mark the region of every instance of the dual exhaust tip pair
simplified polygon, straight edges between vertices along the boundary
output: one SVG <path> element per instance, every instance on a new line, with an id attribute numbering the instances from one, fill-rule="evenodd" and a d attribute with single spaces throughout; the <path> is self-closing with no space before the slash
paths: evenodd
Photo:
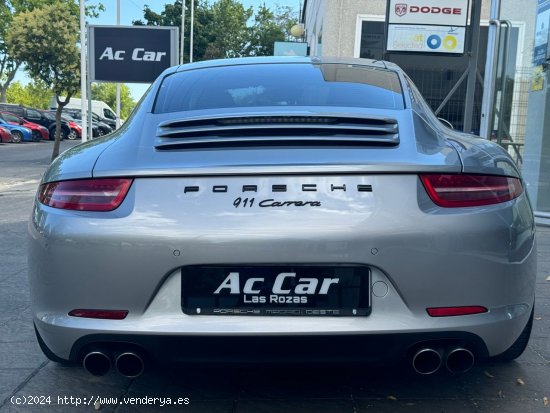
<path id="1" fill-rule="evenodd" d="M 107 353 L 101 350 L 94 350 L 87 353 L 83 360 L 83 367 L 91 374 L 97 376 L 102 376 L 108 373 L 114 365 L 114 366 L 118 373 L 127 378 L 134 378 L 140 376 L 144 370 L 144 363 L 143 358 L 140 354 L 131 351 L 116 353 L 112 357 Z"/>
<path id="2" fill-rule="evenodd" d="M 452 373 L 464 373 L 468 371 L 473 367 L 475 360 L 474 354 L 466 348 L 460 347 L 451 348 L 447 351 L 426 347 L 415 352 L 412 358 L 412 366 L 416 373 L 423 375 L 429 375 L 435 373 L 444 365 Z"/>

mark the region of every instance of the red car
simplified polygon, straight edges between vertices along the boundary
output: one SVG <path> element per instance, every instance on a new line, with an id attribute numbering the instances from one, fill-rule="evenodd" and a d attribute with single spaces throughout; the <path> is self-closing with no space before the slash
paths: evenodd
<path id="1" fill-rule="evenodd" d="M 30 122 L 20 117 L 9 112 L 0 111 L 0 117 L 4 119 L 7 123 L 23 126 L 31 130 L 32 131 L 33 141 L 48 140 L 49 138 L 49 133 L 48 129 L 42 126 L 32 122 Z"/>
<path id="2" fill-rule="evenodd" d="M 11 142 L 11 132 L 1 127 L 0 128 L 0 143 L 4 143 Z"/>
<path id="3" fill-rule="evenodd" d="M 71 131 L 67 138 L 71 140 L 76 139 L 80 139 L 82 135 L 82 127 L 72 120 L 69 119 L 64 116 L 62 118 L 68 122 L 70 127 Z"/>

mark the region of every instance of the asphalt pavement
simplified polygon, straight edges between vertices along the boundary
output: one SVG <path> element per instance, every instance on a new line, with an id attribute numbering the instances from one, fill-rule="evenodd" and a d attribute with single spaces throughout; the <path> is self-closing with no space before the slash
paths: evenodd
<path id="1" fill-rule="evenodd" d="M 286 413 L 315 412 L 500 412 L 550 412 L 550 227 L 537 227 L 539 266 L 534 328 L 527 350 L 518 360 L 510 363 L 488 363 L 477 365 L 468 373 L 460 375 L 442 373 L 426 377 L 415 375 L 404 367 L 283 365 L 279 366 L 242 366 L 148 367 L 144 375 L 136 379 L 126 379 L 113 372 L 98 378 L 86 373 L 81 366 L 64 366 L 48 361 L 42 354 L 35 339 L 31 321 L 26 256 L 26 228 L 37 186 L 50 158 L 53 144 L 49 142 L 18 144 L 0 144 L 0 412 L 67 412 L 78 411 L 127 412 L 282 412 Z M 62 142 L 62 150 L 72 146 L 76 142 Z"/>

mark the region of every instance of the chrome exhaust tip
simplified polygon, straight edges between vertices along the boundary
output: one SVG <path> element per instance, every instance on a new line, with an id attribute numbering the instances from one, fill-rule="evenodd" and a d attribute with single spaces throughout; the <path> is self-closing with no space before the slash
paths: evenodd
<path id="1" fill-rule="evenodd" d="M 434 373 L 438 371 L 441 366 L 442 362 L 442 358 L 440 352 L 432 348 L 423 348 L 415 353 L 412 359 L 412 364 L 413 368 L 418 374 L 425 375 L 429 375 Z"/>
<path id="2" fill-rule="evenodd" d="M 86 371 L 95 376 L 102 376 L 106 374 L 110 371 L 111 367 L 111 360 L 109 356 L 105 353 L 99 350 L 95 350 L 90 352 L 86 354 L 83 360 L 83 366 Z"/>
<path id="3" fill-rule="evenodd" d="M 132 352 L 123 352 L 116 357 L 115 364 L 116 370 L 122 375 L 128 378 L 134 378 L 139 376 L 143 373 L 144 369 L 144 362 L 142 358 L 139 354 Z"/>
<path id="4" fill-rule="evenodd" d="M 475 358 L 472 352 L 468 349 L 459 347 L 460 348 L 455 348 L 448 353 L 446 359 L 445 363 L 448 370 L 453 373 L 464 373 L 470 370 L 473 366 L 475 362 Z"/>

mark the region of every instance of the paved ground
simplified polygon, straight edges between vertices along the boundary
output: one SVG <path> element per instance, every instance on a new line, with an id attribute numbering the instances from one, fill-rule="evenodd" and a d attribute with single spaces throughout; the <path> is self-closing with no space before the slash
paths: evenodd
<path id="1" fill-rule="evenodd" d="M 63 367 L 46 360 L 35 341 L 30 315 L 27 276 L 25 233 L 33 196 L 41 175 L 49 161 L 52 142 L 0 145 L 0 412 L 47 412 L 94 411 L 94 404 L 76 407 L 74 403 L 97 397 L 106 398 L 139 397 L 156 397 L 165 399 L 189 398 L 189 405 L 159 407 L 162 401 L 157 400 L 155 405 L 128 406 L 121 404 L 113 406 L 102 400 L 100 412 L 152 412 L 157 411 L 216 412 L 429 412 L 550 412 L 550 405 L 545 407 L 545 397 L 550 398 L 550 281 L 545 281 L 550 274 L 550 228 L 538 227 L 539 247 L 539 271 L 534 329 L 528 349 L 519 360 L 506 364 L 488 364 L 477 366 L 467 374 L 456 376 L 445 374 L 422 378 L 403 368 L 384 369 L 369 367 L 277 367 L 165 369 L 150 370 L 138 379 L 128 380 L 113 373 L 101 378 L 92 377 L 80 367 Z M 31 401 L 48 402 L 49 395 L 51 405 L 17 405 L 12 402 Z M 58 405 L 58 397 L 67 403 L 63 406 Z M 75 143 L 63 143 L 65 148 Z M 32 400 L 28 396 L 40 396 Z"/>

